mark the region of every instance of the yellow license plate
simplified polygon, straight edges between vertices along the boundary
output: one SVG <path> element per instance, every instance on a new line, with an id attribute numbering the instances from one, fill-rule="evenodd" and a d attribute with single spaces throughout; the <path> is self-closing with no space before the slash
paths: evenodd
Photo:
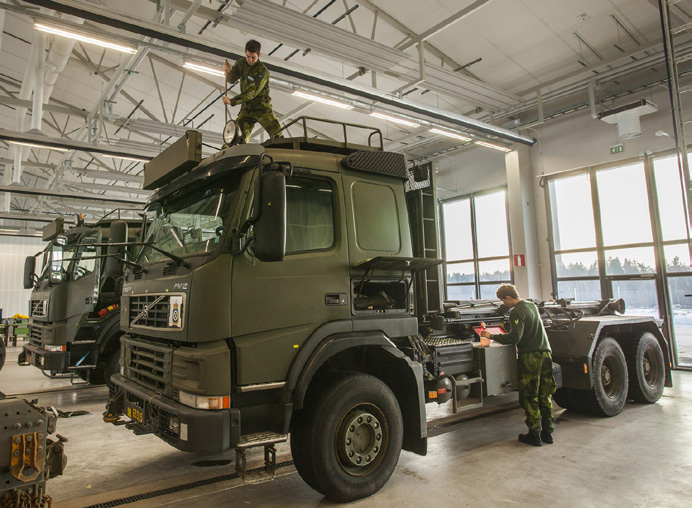
<path id="1" fill-rule="evenodd" d="M 131 407 L 127 407 L 127 416 L 133 420 L 134 420 L 140 423 L 144 423 L 144 416 L 143 411 L 137 408 Z"/>

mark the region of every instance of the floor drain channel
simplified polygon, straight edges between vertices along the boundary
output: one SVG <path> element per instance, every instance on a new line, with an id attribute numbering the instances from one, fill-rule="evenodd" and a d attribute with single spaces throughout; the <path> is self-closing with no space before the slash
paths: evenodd
<path id="1" fill-rule="evenodd" d="M 232 473 L 194 482 L 189 483 L 145 493 L 114 500 L 108 502 L 91 505 L 85 508 L 109 508 L 123 505 L 171 494 L 196 488 L 221 482 L 239 478 L 238 473 Z M 292 460 L 276 464 L 277 469 L 294 464 Z M 263 469 L 263 465 L 248 471 L 248 473 L 259 471 Z"/>

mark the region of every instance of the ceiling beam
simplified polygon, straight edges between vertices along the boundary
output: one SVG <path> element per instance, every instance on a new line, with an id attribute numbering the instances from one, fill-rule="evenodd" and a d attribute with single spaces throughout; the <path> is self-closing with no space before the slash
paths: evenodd
<path id="1" fill-rule="evenodd" d="M 5 220 L 27 221 L 34 222 L 53 222 L 58 216 L 51 217 L 46 215 L 34 215 L 18 213 L 6 212 L 0 212 L 0 219 Z"/>
<path id="2" fill-rule="evenodd" d="M 66 198 L 71 200 L 88 201 L 97 201 L 103 205 L 110 204 L 121 205 L 127 205 L 144 206 L 145 200 L 137 200 L 121 198 L 109 197 L 98 195 L 79 193 L 71 193 L 42 189 L 30 188 L 22 186 L 12 185 L 1 185 L 0 192 L 8 192 L 14 194 L 20 194 L 32 196 L 40 196 L 56 198 Z"/>
<path id="3" fill-rule="evenodd" d="M 66 138 L 55 138 L 31 132 L 17 132 L 4 129 L 0 129 L 0 139 L 22 143 L 29 143 L 47 147 L 103 154 L 119 157 L 133 157 L 150 160 L 155 156 L 155 154 L 132 150 L 125 150 L 107 145 L 103 144 L 97 145 L 87 142 L 74 140 Z M 147 145 L 143 145 L 141 149 L 146 149 Z"/>
<path id="4" fill-rule="evenodd" d="M 87 111 L 73 107 L 68 107 L 51 104 L 43 104 L 43 110 L 58 113 L 75 116 L 84 117 L 84 118 L 88 115 Z M 0 96 L 0 104 L 2 104 L 26 108 L 30 110 L 33 108 L 33 101 L 27 100 L 22 100 L 17 98 L 6 96 Z"/>
<path id="5" fill-rule="evenodd" d="M 487 4 L 491 0 L 476 0 L 475 2 L 451 16 L 437 24 L 428 30 L 396 47 L 396 49 L 403 51 L 425 40 L 450 27 L 465 17 Z"/>

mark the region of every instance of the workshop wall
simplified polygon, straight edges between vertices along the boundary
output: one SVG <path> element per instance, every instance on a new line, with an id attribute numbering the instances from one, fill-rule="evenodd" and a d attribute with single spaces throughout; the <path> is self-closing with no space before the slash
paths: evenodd
<path id="1" fill-rule="evenodd" d="M 0 235 L 0 303 L 3 319 L 18 313 L 27 316 L 31 291 L 23 289 L 23 275 L 25 258 L 42 250 L 45 246 L 44 242 L 39 238 Z M 37 259 L 37 264 L 41 263 Z"/>
<path id="2" fill-rule="evenodd" d="M 675 149 L 674 139 L 666 136 L 655 136 L 657 130 L 673 135 L 669 96 L 663 87 L 620 99 L 616 104 L 608 104 L 608 108 L 624 105 L 642 98 L 657 105 L 658 112 L 640 117 L 642 136 L 626 140 L 619 140 L 616 126 L 592 118 L 589 109 L 570 114 L 544 123 L 521 133 L 537 138 L 538 142 L 530 149 L 531 171 L 534 191 L 532 197 L 534 205 L 539 258 L 539 267 L 541 295 L 530 295 L 530 298 L 551 299 L 551 278 L 547 238 L 548 234 L 546 208 L 543 189 L 540 185 L 540 176 L 559 173 L 606 163 L 614 163 L 637 156 L 646 151 L 657 152 Z M 499 187 L 507 185 L 504 153 L 478 148 L 474 148 L 452 157 L 441 158 L 438 162 L 437 185 L 439 198 L 444 199 Z M 624 144 L 624 153 L 610 154 L 610 146 Z M 607 109 L 599 105 L 598 112 Z"/>

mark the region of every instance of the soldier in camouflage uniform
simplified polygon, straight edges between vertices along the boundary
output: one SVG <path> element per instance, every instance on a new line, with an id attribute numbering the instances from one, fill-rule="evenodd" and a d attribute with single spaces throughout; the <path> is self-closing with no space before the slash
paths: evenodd
<path id="1" fill-rule="evenodd" d="M 484 330 L 481 335 L 504 344 L 516 344 L 518 348 L 518 360 L 519 394 L 520 402 L 525 411 L 528 434 L 519 434 L 519 441 L 539 447 L 544 443 L 553 444 L 554 421 L 551 396 L 555 392 L 556 384 L 552 374 L 552 363 L 551 350 L 539 312 L 534 304 L 520 298 L 514 285 L 503 284 L 496 292 L 498 298 L 511 309 L 509 317 L 510 330 L 508 334 L 491 334 Z"/>
<path id="2" fill-rule="evenodd" d="M 258 41 L 249 40 L 245 48 L 245 58 L 239 60 L 231 67 L 228 62 L 223 63 L 227 83 L 234 83 L 240 80 L 240 93 L 231 99 L 225 96 L 222 99 L 224 103 L 233 106 L 240 104 L 241 108 L 236 120 L 242 132 L 242 143 L 248 143 L 254 126 L 258 121 L 271 137 L 284 137 L 277 133 L 281 128 L 272 110 L 269 85 L 269 72 L 264 64 L 259 61 L 261 46 Z"/>

